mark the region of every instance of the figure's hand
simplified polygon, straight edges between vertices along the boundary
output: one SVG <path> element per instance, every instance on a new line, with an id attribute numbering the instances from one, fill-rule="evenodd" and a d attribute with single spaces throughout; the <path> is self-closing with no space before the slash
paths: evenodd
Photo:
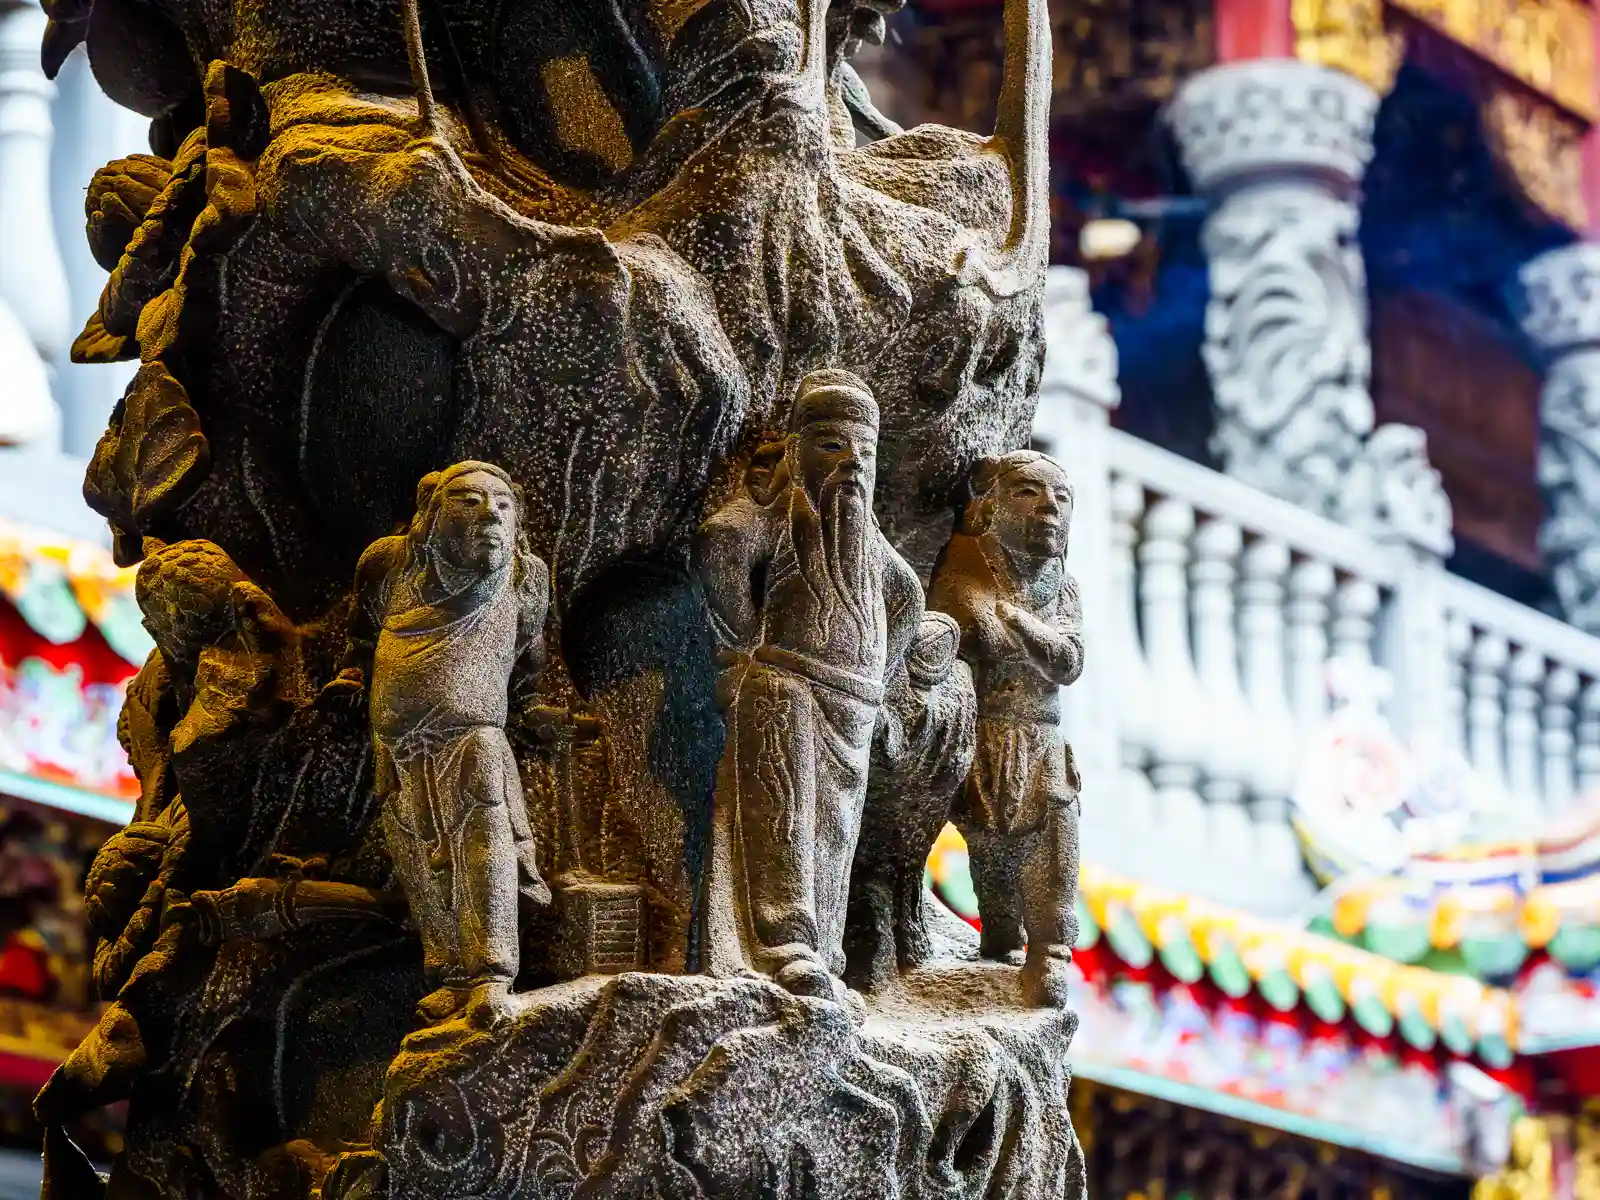
<path id="1" fill-rule="evenodd" d="M 1005 600 L 996 600 L 995 610 L 997 619 L 1004 628 L 1011 645 L 1020 649 L 1027 649 L 1029 635 L 1037 636 L 1039 621 L 1033 614 Z"/>
<path id="2" fill-rule="evenodd" d="M 1002 619 L 1000 613 L 1003 608 L 1011 608 L 1003 601 L 998 601 L 993 611 L 980 613 L 977 617 L 977 621 L 980 644 L 994 654 L 1000 654 L 1018 648 L 1018 640 L 1012 626 Z"/>
<path id="3" fill-rule="evenodd" d="M 359 707 L 365 690 L 363 671 L 357 667 L 347 667 L 321 689 L 315 703 L 316 707 L 327 712 L 353 711 Z"/>

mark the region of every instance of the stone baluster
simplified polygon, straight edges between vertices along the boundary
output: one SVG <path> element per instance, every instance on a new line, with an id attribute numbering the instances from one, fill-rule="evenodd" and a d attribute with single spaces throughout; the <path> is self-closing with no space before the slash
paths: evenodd
<path id="1" fill-rule="evenodd" d="M 1531 815 L 1539 810 L 1541 789 L 1540 688 L 1546 675 L 1546 661 L 1542 654 L 1528 647 L 1518 647 L 1510 658 L 1506 674 L 1507 684 L 1505 695 L 1505 735 L 1506 776 L 1509 795 L 1520 812 Z"/>
<path id="2" fill-rule="evenodd" d="M 1138 625 L 1136 550 L 1139 525 L 1145 509 L 1144 487 L 1129 478 L 1116 478 L 1110 487 L 1111 531 L 1111 600 L 1108 625 L 1111 693 L 1101 701 L 1115 705 L 1120 748 L 1115 802 L 1101 806 L 1109 812 L 1093 813 L 1093 805 L 1084 808 L 1085 840 L 1093 860 L 1111 869 L 1129 872 L 1150 870 L 1140 848 L 1156 833 L 1154 791 L 1147 773 L 1154 738 L 1155 698 Z"/>
<path id="3" fill-rule="evenodd" d="M 1276 912 L 1293 912 L 1309 892 L 1298 839 L 1290 823 L 1290 802 L 1297 766 L 1297 730 L 1286 692 L 1284 600 L 1291 555 L 1283 542 L 1264 537 L 1252 542 L 1242 555 L 1238 595 L 1242 669 L 1252 727 L 1249 776 L 1250 802 L 1261 888 L 1261 907 Z"/>
<path id="4" fill-rule="evenodd" d="M 11 377 L 0 391 L 0 444 L 40 445 L 54 451 L 60 437 L 60 417 L 49 390 L 49 376 L 41 368 L 62 353 L 71 334 L 67 285 L 53 226 L 50 195 L 51 101 L 55 90 L 39 66 L 39 47 L 47 19 L 36 0 L 0 0 L 0 351 Z"/>
<path id="5" fill-rule="evenodd" d="M 1163 873 L 1177 887 L 1197 888 L 1203 885 L 1205 828 L 1204 805 L 1196 788 L 1204 749 L 1201 716 L 1203 701 L 1191 656 L 1189 594 L 1187 577 L 1188 541 L 1196 526 L 1193 508 L 1181 501 L 1164 497 L 1146 512 L 1139 555 L 1142 570 L 1140 589 L 1146 659 L 1152 683 L 1151 778 L 1156 794 L 1155 858 L 1165 866 Z"/>
<path id="6" fill-rule="evenodd" d="M 1600 452 L 1600 243 L 1579 242 L 1537 257 L 1521 269 L 1518 288 L 1523 330 L 1545 360 L 1546 373 L 1541 396 L 1539 474 L 1548 512 L 1539 537 L 1561 611 L 1568 622 L 1593 634 L 1600 634 L 1600 477 L 1591 466 Z"/>
<path id="7" fill-rule="evenodd" d="M 1451 614 L 1447 621 L 1446 635 L 1448 681 L 1445 697 L 1444 745 L 1448 751 L 1466 756 L 1467 661 L 1473 642 L 1472 630 L 1469 622 L 1458 614 Z"/>
<path id="8" fill-rule="evenodd" d="M 1579 701 L 1579 712 L 1576 736 L 1575 763 L 1580 800 L 1592 800 L 1600 789 L 1600 681 L 1590 681 L 1582 690 Z"/>
<path id="9" fill-rule="evenodd" d="M 1542 761 L 1542 792 L 1545 811 L 1558 816 L 1571 805 L 1575 791 L 1574 762 L 1574 704 L 1579 692 L 1578 673 L 1570 668 L 1557 666 L 1544 679 L 1542 694 L 1543 705 L 1540 738 L 1540 753 Z"/>
<path id="10" fill-rule="evenodd" d="M 1334 617 L 1331 629 L 1331 658 L 1346 661 L 1369 671 L 1374 665 L 1373 642 L 1375 620 L 1381 601 L 1378 589 L 1368 581 L 1358 578 L 1350 578 L 1339 583 L 1334 602 Z"/>
<path id="11" fill-rule="evenodd" d="M 1470 761 L 1486 787 L 1498 795 L 1504 796 L 1507 786 L 1504 750 L 1505 714 L 1503 703 L 1503 673 L 1509 658 L 1509 647 L 1505 637 L 1481 630 L 1476 636 L 1468 662 L 1467 701 L 1467 742 Z"/>
<path id="12" fill-rule="evenodd" d="M 1239 525 L 1220 518 L 1201 523 L 1192 540 L 1193 560 L 1190 568 L 1195 662 L 1203 703 L 1199 716 L 1205 732 L 1201 793 L 1208 806 L 1207 864 L 1213 878 L 1209 893 L 1219 898 L 1247 904 L 1260 882 L 1253 875 L 1253 832 L 1244 801 L 1250 756 L 1254 753 L 1254 734 L 1240 679 L 1234 587 L 1243 539 Z"/>
<path id="13" fill-rule="evenodd" d="M 1328 711 L 1327 680 L 1329 599 L 1335 588 L 1334 570 L 1324 562 L 1308 560 L 1297 563 L 1290 573 L 1288 616 L 1289 673 L 1292 710 L 1303 742 L 1316 734 L 1326 719 Z"/>

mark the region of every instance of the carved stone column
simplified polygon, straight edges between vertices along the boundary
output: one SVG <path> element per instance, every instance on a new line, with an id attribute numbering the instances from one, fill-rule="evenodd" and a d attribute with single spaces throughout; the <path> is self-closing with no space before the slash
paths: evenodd
<path id="1" fill-rule="evenodd" d="M 1545 357 L 1547 366 L 1541 404 L 1539 473 L 1548 513 L 1539 538 L 1564 617 L 1573 625 L 1600 634 L 1600 477 L 1594 466 L 1600 451 L 1600 244 L 1580 243 L 1544 254 L 1526 265 L 1520 273 L 1522 322 L 1526 334 Z"/>
<path id="2" fill-rule="evenodd" d="M 40 68 L 38 46 L 46 19 L 36 0 L 0 0 L 0 309 L 10 308 L 9 314 L 0 315 L 0 362 L 21 373 L 23 386 L 0 396 L 0 444 L 53 444 L 59 436 L 59 418 L 49 394 L 36 387 L 43 365 L 64 349 L 70 336 L 67 290 L 51 219 L 49 175 L 52 134 L 50 103 L 55 90 Z M 13 367 L 25 355 L 35 359 Z"/>
<path id="3" fill-rule="evenodd" d="M 1450 507 L 1428 462 L 1423 432 L 1405 425 L 1374 429 L 1366 279 L 1357 237 L 1359 184 L 1373 152 L 1371 136 L 1379 94 L 1367 83 L 1344 72 L 1297 60 L 1264 59 L 1217 66 L 1188 80 L 1167 114 L 1190 178 L 1213 205 L 1201 235 L 1212 281 L 1203 352 L 1213 389 L 1217 422 L 1211 445 L 1227 474 L 1335 520 L 1442 555 L 1450 551 Z"/>
<path id="4" fill-rule="evenodd" d="M 1357 187 L 1372 153 L 1371 133 L 1378 96 L 1369 86 L 1347 74 L 1291 60 L 1260 60 L 1219 66 L 1194 77 L 1181 89 L 1168 116 L 1194 186 L 1215 204 L 1201 235 L 1212 278 L 1204 351 L 1218 414 L 1213 449 L 1230 475 L 1331 517 L 1340 514 L 1342 491 L 1373 427 L 1365 276 L 1357 239 Z"/>

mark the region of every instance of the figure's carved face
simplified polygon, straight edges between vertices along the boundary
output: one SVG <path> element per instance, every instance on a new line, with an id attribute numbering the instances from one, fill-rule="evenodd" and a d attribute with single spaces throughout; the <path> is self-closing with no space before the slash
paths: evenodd
<path id="1" fill-rule="evenodd" d="M 1012 554 L 1035 559 L 1050 559 L 1065 555 L 1072 512 L 1072 497 L 1068 479 L 1059 468 L 1046 460 L 1017 467 L 1005 472 L 996 484 L 991 531 L 1002 546 Z"/>
<path id="2" fill-rule="evenodd" d="M 457 568 L 487 573 L 504 568 L 511 561 L 516 535 L 516 501 L 510 489 L 499 477 L 484 471 L 473 471 L 448 481 L 439 500 L 439 511 L 433 534 L 436 547 L 443 558 Z"/>
<path id="3" fill-rule="evenodd" d="M 798 435 L 798 460 L 804 485 L 809 495 L 817 499 L 832 488 L 840 488 L 868 501 L 872 498 L 875 483 L 877 444 L 876 432 L 868 425 L 846 420 L 825 420 L 806 427 Z"/>

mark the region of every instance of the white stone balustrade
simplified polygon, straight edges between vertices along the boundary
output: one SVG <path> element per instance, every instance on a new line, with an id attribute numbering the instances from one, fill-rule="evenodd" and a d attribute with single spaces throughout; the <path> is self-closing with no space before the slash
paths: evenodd
<path id="1" fill-rule="evenodd" d="M 1290 819 L 1290 799 L 1308 744 L 1324 727 L 1330 708 L 1328 663 L 1336 659 L 1379 667 L 1391 683 L 1382 705 L 1398 736 L 1420 750 L 1459 754 L 1508 833 L 1531 834 L 1600 786 L 1600 639 L 1446 573 L 1442 562 L 1449 536 L 1398 537 L 1331 519 L 1108 427 L 1116 396 L 1105 327 L 1089 311 L 1079 276 L 1058 268 L 1047 310 L 1050 346 L 1035 442 L 1066 462 L 1079 496 L 1069 561 L 1085 595 L 1089 672 L 1069 694 L 1067 730 L 1084 766 L 1084 855 L 1088 860 L 1265 912 L 1297 913 L 1315 894 Z"/>

